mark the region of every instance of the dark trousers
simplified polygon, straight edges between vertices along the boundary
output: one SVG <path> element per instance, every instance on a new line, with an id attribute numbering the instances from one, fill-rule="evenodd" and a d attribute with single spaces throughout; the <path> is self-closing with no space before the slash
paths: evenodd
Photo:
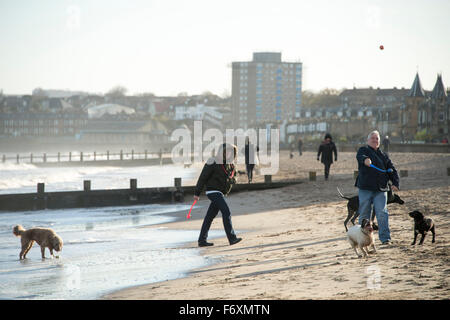
<path id="1" fill-rule="evenodd" d="M 325 179 L 328 179 L 330 171 L 331 163 L 324 163 L 325 169 L 324 168 Z"/>
<path id="2" fill-rule="evenodd" d="M 255 164 L 246 164 L 247 175 L 248 177 L 249 182 L 252 181 L 253 176 L 253 172 Z"/>
<path id="3" fill-rule="evenodd" d="M 213 220 L 217 215 L 220 210 L 222 214 L 223 223 L 226 234 L 229 241 L 235 240 L 236 236 L 232 226 L 231 217 L 231 213 L 227 204 L 222 194 L 217 192 L 206 195 L 212 201 L 208 209 L 202 225 L 200 235 L 198 241 L 203 242 L 207 240 L 209 230 Z"/>

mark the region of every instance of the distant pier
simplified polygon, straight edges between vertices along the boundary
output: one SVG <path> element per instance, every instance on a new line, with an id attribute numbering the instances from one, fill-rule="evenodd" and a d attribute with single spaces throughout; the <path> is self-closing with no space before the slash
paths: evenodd
<path id="1" fill-rule="evenodd" d="M 62 167 L 95 166 L 137 166 L 158 165 L 173 164 L 171 154 L 160 152 L 153 152 L 151 153 L 146 150 L 142 152 L 136 152 L 133 150 L 125 152 L 121 150 L 118 152 L 70 152 L 62 153 L 60 152 L 51 154 L 45 153 L 16 154 L 15 156 L 11 156 L 2 155 L 0 160 L 2 163 L 27 164 L 31 164 L 38 167 Z"/>

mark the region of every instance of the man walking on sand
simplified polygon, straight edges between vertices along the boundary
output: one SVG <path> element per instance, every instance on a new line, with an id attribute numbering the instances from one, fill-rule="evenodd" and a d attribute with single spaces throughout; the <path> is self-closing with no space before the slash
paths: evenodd
<path id="1" fill-rule="evenodd" d="M 324 165 L 324 170 L 325 180 L 328 180 L 331 165 L 333 162 L 333 152 L 334 154 L 334 161 L 337 161 L 337 149 L 333 141 L 332 142 L 332 138 L 331 134 L 327 133 L 324 140 L 319 147 L 317 157 L 317 162 L 322 154 L 321 161 Z"/>
<path id="2" fill-rule="evenodd" d="M 379 149 L 380 143 L 380 136 L 378 131 L 372 131 L 367 138 L 367 146 L 360 147 L 356 156 L 359 173 L 355 185 L 359 190 L 358 194 L 359 200 L 359 224 L 364 219 L 370 219 L 373 204 L 379 228 L 379 238 L 382 244 L 390 244 L 391 241 L 387 205 L 387 191 L 389 190 L 388 181 L 392 180 L 392 191 L 399 191 L 399 177 L 395 168 L 388 155 Z M 392 169 L 392 172 L 387 172 L 388 169 Z"/>

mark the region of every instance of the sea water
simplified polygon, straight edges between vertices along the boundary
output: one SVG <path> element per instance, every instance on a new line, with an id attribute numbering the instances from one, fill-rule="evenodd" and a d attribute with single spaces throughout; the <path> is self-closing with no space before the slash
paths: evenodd
<path id="1" fill-rule="evenodd" d="M 131 286 L 167 280 L 181 277 L 191 270 L 211 263 L 208 259 L 200 255 L 197 248 L 179 248 L 183 243 L 197 241 L 199 231 L 185 230 L 173 230 L 155 226 L 176 219 L 165 214 L 177 211 L 188 211 L 189 205 L 147 205 L 127 207 L 113 207 L 92 209 L 47 210 L 28 212 L 2 213 L 0 217 L 0 299 L 93 299 L 112 291 Z M 64 241 L 63 251 L 54 254 L 60 258 L 51 258 L 47 248 L 45 253 L 47 258 L 42 261 L 40 247 L 35 243 L 24 260 L 19 260 L 20 239 L 12 234 L 12 228 L 18 222 L 26 228 L 34 226 L 49 227 L 57 231 Z M 220 232 L 211 231 L 211 237 L 219 236 Z M 151 228 L 141 228 L 150 225 L 156 225 Z"/>
<path id="2" fill-rule="evenodd" d="M 185 275 L 191 270 L 213 263 L 199 253 L 199 248 L 181 248 L 184 243 L 197 241 L 199 230 L 173 230 L 157 226 L 175 220 L 174 213 L 179 212 L 187 213 L 189 205 L 179 204 L 159 205 L 155 204 L 138 206 L 29 211 L 25 212 L 0 212 L 0 299 L 94 299 L 113 291 L 132 286 L 174 279 Z M 115 179 L 133 172 L 140 178 L 155 174 L 158 178 L 156 182 L 161 184 L 166 179 L 173 181 L 173 176 L 168 177 L 152 173 L 152 167 L 123 168 L 88 168 L 40 169 L 19 165 L 16 169 L 10 167 L 8 173 L 1 171 L 0 181 L 13 188 L 3 188 L 4 193 L 10 193 L 11 189 L 27 193 L 28 184 L 36 181 L 35 175 L 29 171 L 49 170 L 42 175 L 50 180 L 49 185 L 70 187 L 83 172 L 90 170 L 91 180 L 100 181 L 103 176 L 105 185 L 121 188 Z M 51 258 L 47 248 L 45 260 L 41 259 L 40 247 L 35 243 L 24 260 L 19 260 L 20 239 L 12 234 L 12 227 L 17 224 L 21 224 L 27 229 L 35 226 L 52 228 L 64 239 L 63 250 L 57 254 L 60 258 Z M 189 172 L 172 168 L 170 172 L 189 178 Z M 5 175 L 21 180 L 21 185 L 8 181 Z M 210 237 L 222 236 L 223 232 L 211 230 Z M 161 166 L 159 173 L 170 169 Z M 61 170 L 66 171 L 64 175 L 60 176 Z"/>
<path id="3" fill-rule="evenodd" d="M 76 191 L 83 190 L 83 180 L 91 180 L 91 190 L 100 189 L 126 189 L 130 187 L 130 179 L 137 179 L 138 188 L 163 187 L 174 186 L 174 177 L 181 177 L 183 185 L 195 184 L 195 179 L 198 177 L 199 169 L 195 167 L 187 168 L 177 165 L 130 167 L 100 166 L 96 167 L 86 166 L 88 167 L 38 167 L 32 164 L 24 163 L 18 164 L 7 162 L 5 163 L 0 163 L 0 194 L 13 193 L 30 193 L 37 192 L 37 183 L 45 183 L 45 191 L 49 192 L 58 191 Z"/>

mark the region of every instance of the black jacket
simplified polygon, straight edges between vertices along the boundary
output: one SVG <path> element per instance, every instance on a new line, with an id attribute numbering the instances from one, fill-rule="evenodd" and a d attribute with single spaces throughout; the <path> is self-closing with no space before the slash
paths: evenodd
<path id="1" fill-rule="evenodd" d="M 399 188 L 399 177 L 396 169 L 387 155 L 379 149 L 375 150 L 369 146 L 360 147 L 356 156 L 359 173 L 355 184 L 359 189 L 385 192 L 389 190 L 388 183 L 390 179 L 395 187 Z M 391 168 L 394 171 L 391 173 L 384 173 L 377 170 L 374 168 L 368 167 L 363 163 L 367 157 L 371 159 L 373 165 L 384 170 Z"/>
<path id="2" fill-rule="evenodd" d="M 255 146 L 252 144 L 250 143 L 245 145 L 245 151 L 244 149 L 245 157 L 245 163 L 246 165 L 251 164 L 256 164 L 256 158 L 257 156 L 255 152 Z M 259 147 L 257 145 L 256 150 L 257 153 L 259 151 Z"/>
<path id="3" fill-rule="evenodd" d="M 333 141 L 329 142 L 331 143 L 325 143 L 325 142 L 321 144 L 318 151 L 317 157 L 319 160 L 319 158 L 322 153 L 321 162 L 325 164 L 329 164 L 333 163 L 333 151 L 335 155 L 334 160 L 337 161 L 337 149 Z"/>
<path id="4" fill-rule="evenodd" d="M 214 190 L 221 191 L 225 196 L 231 191 L 232 185 L 236 183 L 235 176 L 235 168 L 233 164 L 219 164 L 211 159 L 206 162 L 200 175 L 198 179 L 194 193 L 197 197 L 200 195 L 206 185 L 206 191 L 210 191 Z"/>

